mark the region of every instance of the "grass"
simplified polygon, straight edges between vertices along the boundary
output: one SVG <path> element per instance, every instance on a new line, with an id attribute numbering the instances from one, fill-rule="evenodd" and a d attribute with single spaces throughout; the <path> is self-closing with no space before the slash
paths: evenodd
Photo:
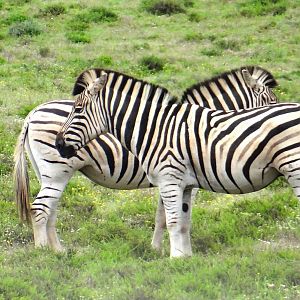
<path id="1" fill-rule="evenodd" d="M 0 5 L 0 117 L 0 299 L 274 299 L 300 299 L 300 212 L 299 202 L 283 180 L 278 180 L 271 186 L 260 192 L 243 196 L 222 195 L 201 191 L 193 207 L 192 241 L 194 257 L 184 260 L 170 260 L 168 239 L 166 234 L 162 255 L 155 253 L 150 247 L 157 197 L 157 190 L 117 191 L 95 186 L 78 174 L 71 180 L 59 205 L 58 230 L 67 252 L 58 256 L 47 249 L 36 250 L 33 246 L 32 229 L 19 223 L 13 199 L 12 174 L 14 144 L 25 117 L 29 111 L 39 104 L 52 99 L 69 99 L 76 76 L 88 67 L 105 67 L 127 73 L 153 83 L 163 85 L 179 97 L 186 87 L 223 71 L 244 65 L 257 64 L 271 71 L 279 83 L 277 93 L 281 102 L 299 102 L 299 38 L 298 34 L 300 11 L 297 1 L 115 1 L 109 0 L 101 6 L 95 1 L 56 1 L 52 3 L 22 0 L 15 1 L 1 0 Z M 39 186 L 31 168 L 30 173 L 32 197 L 38 193 Z M 153 13 L 145 8 L 158 4 L 161 11 Z M 162 11 L 170 7 L 180 6 L 180 11 Z"/>

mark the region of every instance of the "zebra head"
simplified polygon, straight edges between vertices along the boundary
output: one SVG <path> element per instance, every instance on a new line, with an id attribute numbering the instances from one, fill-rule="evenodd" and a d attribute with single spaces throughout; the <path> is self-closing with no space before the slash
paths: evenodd
<path id="1" fill-rule="evenodd" d="M 253 73 L 252 76 L 247 68 L 242 68 L 241 70 L 243 78 L 246 84 L 252 91 L 255 97 L 253 98 L 256 100 L 255 107 L 258 107 L 268 105 L 277 104 L 278 100 L 276 96 L 271 89 L 273 87 L 277 85 L 277 84 L 274 79 L 271 83 L 268 83 L 269 78 L 265 78 L 266 75 L 262 73 L 261 75 L 262 76 L 257 78 Z"/>
<path id="2" fill-rule="evenodd" d="M 56 147 L 62 157 L 69 158 L 75 155 L 76 151 L 84 146 L 86 143 L 107 131 L 105 123 L 100 111 L 99 96 L 99 92 L 105 86 L 107 79 L 107 74 L 105 73 L 92 82 L 78 95 L 76 97 L 73 108 L 58 134 L 56 138 Z"/>

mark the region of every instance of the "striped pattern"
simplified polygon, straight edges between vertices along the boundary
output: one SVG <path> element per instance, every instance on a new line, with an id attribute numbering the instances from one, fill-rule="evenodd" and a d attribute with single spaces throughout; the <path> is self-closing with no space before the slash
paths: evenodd
<path id="1" fill-rule="evenodd" d="M 137 80 L 122 74 L 100 71 L 100 79 L 108 82 L 103 86 L 99 84 L 99 79 L 86 83 L 87 88 L 76 98 L 84 109 L 80 112 L 76 110 L 77 101 L 66 123 L 57 137 L 57 145 L 61 155 L 69 155 L 65 151 L 69 146 L 77 150 L 87 140 L 107 131 L 112 134 L 139 159 L 151 183 L 159 187 L 166 214 L 166 221 L 170 237 L 171 257 L 191 255 L 190 234 L 190 192 L 192 188 L 197 187 L 221 193 L 246 193 L 258 190 L 269 184 L 281 174 L 285 176 L 298 195 L 300 175 L 298 171 L 300 156 L 298 137 L 300 133 L 300 104 L 278 104 L 273 106 L 230 112 L 216 111 L 189 104 L 169 104 L 163 105 L 152 102 L 152 98 L 144 93 L 139 93 L 141 83 Z M 171 97 L 166 90 L 154 86 L 160 97 Z M 78 81 L 81 85 L 84 77 L 80 75 Z M 126 87 L 127 94 L 119 86 Z M 141 116 L 140 122 L 136 122 L 137 116 Z M 73 90 L 77 91 L 77 82 Z M 75 140 L 74 133 L 79 133 Z M 142 89 L 149 88 L 146 84 Z"/>
<path id="2" fill-rule="evenodd" d="M 263 68 L 256 66 L 247 66 L 229 71 L 208 80 L 199 83 L 187 89 L 181 98 L 192 104 L 197 104 L 204 107 L 228 111 L 229 110 L 234 110 L 257 107 L 275 104 L 277 103 L 277 98 L 271 89 L 277 87 L 277 83 L 272 74 Z"/>
<path id="3" fill-rule="evenodd" d="M 94 182 L 106 187 L 118 189 L 130 189 L 152 187 L 138 161 L 131 152 L 128 152 L 111 134 L 103 135 L 91 141 L 81 149 L 70 159 L 61 157 L 55 147 L 55 139 L 57 133 L 71 111 L 74 104 L 74 100 L 56 100 L 41 105 L 31 112 L 26 119 L 16 149 L 15 164 L 15 172 L 16 196 L 21 218 L 29 222 L 31 219 L 29 199 L 29 185 L 25 157 L 24 146 L 41 184 L 41 189 L 32 205 L 33 219 L 33 226 L 36 246 L 49 246 L 58 251 L 62 250 L 55 228 L 56 216 L 56 206 L 66 185 L 74 173 L 78 170 Z M 161 201 L 159 199 L 156 218 L 156 222 L 152 245 L 156 248 L 160 249 L 165 223 L 165 216 Z M 256 74 L 255 69 L 265 73 L 268 78 L 273 78 L 269 72 L 258 67 L 241 67 L 239 73 L 243 69 L 248 69 L 251 76 Z M 85 88 L 85 82 L 94 80 L 99 74 L 93 73 L 87 73 L 81 85 L 75 88 Z M 213 96 L 219 98 L 218 103 L 225 101 L 236 101 L 232 98 L 228 99 L 217 93 Z M 189 95 L 198 88 L 194 86 L 183 93 L 189 102 Z M 232 70 L 212 79 L 211 82 L 216 81 L 223 77 L 228 77 Z M 270 94 L 268 105 L 272 102 L 272 94 Z M 203 85 L 210 82 L 206 80 Z M 157 91 L 153 87 L 152 92 Z M 238 69 L 233 72 L 238 73 Z M 203 104 L 210 105 L 209 102 Z"/>

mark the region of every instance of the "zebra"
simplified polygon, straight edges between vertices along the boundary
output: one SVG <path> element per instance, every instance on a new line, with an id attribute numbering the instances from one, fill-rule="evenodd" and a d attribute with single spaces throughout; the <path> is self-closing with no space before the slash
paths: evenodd
<path id="1" fill-rule="evenodd" d="M 56 251 L 64 251 L 56 232 L 56 210 L 57 204 L 68 182 L 77 170 L 94 182 L 106 187 L 118 189 L 127 189 L 146 188 L 152 186 L 146 176 L 137 159 L 129 152 L 110 134 L 102 135 L 91 141 L 81 149 L 70 159 L 61 157 L 55 147 L 55 136 L 71 111 L 75 100 L 55 100 L 43 104 L 31 111 L 25 120 L 15 151 L 15 181 L 16 199 L 19 206 L 21 220 L 31 221 L 31 217 L 29 201 L 29 183 L 24 148 L 25 148 L 37 176 L 41 184 L 41 188 L 32 206 L 32 211 L 37 212 L 32 219 L 35 244 L 37 246 L 48 246 Z M 201 103 L 203 106 L 221 109 L 236 107 L 250 107 L 258 105 L 257 98 L 262 98 L 264 102 L 260 102 L 261 105 L 271 105 L 278 102 L 271 89 L 278 84 L 271 73 L 257 66 L 245 66 L 240 68 L 229 71 L 210 79 L 192 86 L 185 91 L 182 97 L 181 102 Z M 159 199 L 152 243 L 153 248 L 159 250 L 161 246 L 165 221 L 164 207 Z M 208 101 L 199 100 L 199 95 L 195 100 L 190 99 L 199 93 L 205 89 Z M 260 94 L 254 94 L 257 89 L 263 94 L 267 93 L 268 97 L 261 97 Z M 45 204 L 51 200 L 51 204 Z"/>
<path id="2" fill-rule="evenodd" d="M 91 139 L 108 132 L 115 136 L 125 147 L 137 157 L 150 182 L 158 187 L 165 211 L 167 228 L 169 233 L 171 257 L 191 256 L 192 252 L 190 239 L 191 195 L 192 188 L 200 188 L 220 193 L 241 194 L 253 192 L 264 188 L 281 175 L 285 177 L 294 190 L 296 196 L 300 199 L 300 153 L 299 149 L 300 123 L 300 104 L 291 103 L 229 112 L 214 110 L 187 103 L 161 104 L 156 102 L 155 98 L 172 99 L 172 95 L 167 90 L 119 73 L 102 71 L 92 78 L 89 70 L 82 73 L 76 81 L 73 92 L 76 96 L 74 107 L 56 137 L 56 146 L 62 157 L 71 157 Z"/>

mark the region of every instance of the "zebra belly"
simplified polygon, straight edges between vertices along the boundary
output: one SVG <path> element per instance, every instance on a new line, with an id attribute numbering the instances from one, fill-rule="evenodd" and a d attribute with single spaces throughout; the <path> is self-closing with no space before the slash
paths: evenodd
<path id="1" fill-rule="evenodd" d="M 210 172 L 206 174 L 207 181 L 204 176 L 198 176 L 198 180 L 200 183 L 200 187 L 204 189 L 220 193 L 235 194 L 241 194 L 253 192 L 260 190 L 267 186 L 275 180 L 280 174 L 277 170 L 273 168 L 263 169 L 259 168 L 251 171 L 248 179 L 242 169 L 235 168 L 234 172 L 229 173 L 224 170 L 221 172 Z"/>

